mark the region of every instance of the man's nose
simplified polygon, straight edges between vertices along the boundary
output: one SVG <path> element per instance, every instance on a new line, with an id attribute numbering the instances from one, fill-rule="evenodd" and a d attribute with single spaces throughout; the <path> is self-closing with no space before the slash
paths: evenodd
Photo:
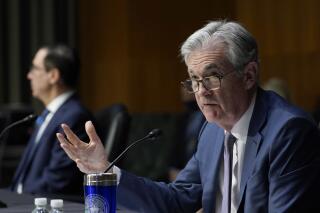
<path id="1" fill-rule="evenodd" d="M 199 95 L 207 95 L 211 93 L 211 91 L 206 88 L 203 84 L 203 82 L 199 82 L 199 87 L 198 91 Z"/>
<path id="2" fill-rule="evenodd" d="M 32 74 L 31 70 L 29 70 L 26 77 L 27 77 L 27 79 L 31 80 Z"/>

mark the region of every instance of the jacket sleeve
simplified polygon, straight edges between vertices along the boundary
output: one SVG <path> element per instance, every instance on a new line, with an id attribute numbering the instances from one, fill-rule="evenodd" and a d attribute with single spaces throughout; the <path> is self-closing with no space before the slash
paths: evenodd
<path id="1" fill-rule="evenodd" d="M 270 154 L 269 185 L 269 201 L 268 206 L 269 212 L 320 212 L 320 207 L 317 194 L 319 193 L 320 189 L 320 140 L 319 131 L 311 121 L 301 118 L 295 118 L 288 121 L 286 125 L 280 130 L 277 138 L 270 150 Z"/>
<path id="2" fill-rule="evenodd" d="M 182 170 L 175 182 L 168 184 L 161 182 L 155 182 L 148 179 L 136 176 L 122 170 L 121 175 L 120 183 L 118 187 L 118 205 L 123 209 L 129 209 L 130 211 L 139 212 L 157 213 L 166 212 L 179 213 L 177 212 L 193 213 L 201 207 L 201 200 L 202 188 L 197 167 L 197 160 L 193 157 L 187 165 L 185 169 Z"/>

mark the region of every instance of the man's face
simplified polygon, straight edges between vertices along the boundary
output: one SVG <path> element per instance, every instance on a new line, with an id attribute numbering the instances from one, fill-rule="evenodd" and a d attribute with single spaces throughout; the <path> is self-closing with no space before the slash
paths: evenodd
<path id="1" fill-rule="evenodd" d="M 28 71 L 27 77 L 30 81 L 31 88 L 33 96 L 41 100 L 47 96 L 49 92 L 51 87 L 50 80 L 50 72 L 45 69 L 44 63 L 44 59 L 47 53 L 47 49 L 40 49 L 36 54 L 32 62 L 32 65 L 29 72 Z"/>
<path id="2" fill-rule="evenodd" d="M 221 88 L 214 90 L 206 90 L 201 82 L 199 86 L 199 91 L 195 93 L 196 100 L 200 108 L 208 122 L 214 122 L 225 129 L 231 129 L 233 125 L 237 122 L 248 107 L 250 103 L 250 98 L 248 92 L 249 87 L 245 80 L 246 78 L 237 74 L 233 66 L 227 59 L 225 56 L 223 45 L 219 44 L 209 48 L 195 51 L 190 54 L 186 61 L 186 66 L 187 64 L 189 74 L 191 79 L 200 79 L 217 74 L 224 76 L 221 81 Z"/>

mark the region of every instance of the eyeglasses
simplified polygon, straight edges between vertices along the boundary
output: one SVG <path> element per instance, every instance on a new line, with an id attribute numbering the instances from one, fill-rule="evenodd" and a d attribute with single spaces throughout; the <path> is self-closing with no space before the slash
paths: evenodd
<path id="1" fill-rule="evenodd" d="M 224 75 L 220 74 L 216 74 L 211 76 L 205 77 L 201 79 L 188 79 L 182 82 L 181 83 L 187 91 L 191 93 L 195 93 L 199 91 L 199 83 L 201 82 L 203 86 L 206 90 L 216 90 L 220 88 L 221 86 L 221 80 L 225 77 L 231 73 L 235 72 L 233 71 L 229 72 Z"/>
<path id="2" fill-rule="evenodd" d="M 31 65 L 29 69 L 30 73 L 31 71 L 35 71 L 46 70 L 46 68 L 43 68 L 35 65 Z"/>

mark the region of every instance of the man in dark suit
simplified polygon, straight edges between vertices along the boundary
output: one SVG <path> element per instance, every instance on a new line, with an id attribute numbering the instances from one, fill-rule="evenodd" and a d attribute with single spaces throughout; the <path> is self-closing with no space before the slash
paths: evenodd
<path id="1" fill-rule="evenodd" d="M 320 212 L 320 207 L 317 194 L 320 190 L 320 135 L 316 125 L 305 112 L 290 104 L 273 92 L 267 92 L 261 89 L 258 84 L 259 68 L 258 48 L 255 40 L 248 31 L 236 22 L 215 21 L 210 23 L 190 36 L 182 46 L 181 53 L 188 68 L 189 79 L 184 82 L 185 89 L 195 94 L 197 102 L 207 121 L 200 132 L 197 150 L 173 183 L 167 184 L 154 182 L 128 173 L 116 167 L 112 170 L 118 174 L 119 181 L 118 190 L 118 204 L 126 208 L 139 212 L 194 212 L 201 208 L 207 213 L 216 212 L 244 212 L 248 213 L 275 212 Z M 62 125 L 67 138 L 61 134 L 57 135 L 63 148 L 71 159 L 76 160 L 78 167 L 84 172 L 103 172 L 109 164 L 103 150 L 102 145 L 96 134 L 92 123 L 88 122 L 86 127 L 90 140 L 89 144 L 80 141 L 66 125 Z M 87 160 L 89 154 L 96 157 Z"/>
<path id="2" fill-rule="evenodd" d="M 12 190 L 22 193 L 43 194 L 76 194 L 81 195 L 83 175 L 79 171 L 75 163 L 71 161 L 62 149 L 55 136 L 56 132 L 61 131 L 60 123 L 66 123 L 83 138 L 85 137 L 84 122 L 93 118 L 91 114 L 82 106 L 74 90 L 79 76 L 79 60 L 77 55 L 73 49 L 63 45 L 57 45 L 55 46 L 46 46 L 39 49 L 34 58 L 29 72 L 27 76 L 31 83 L 32 95 L 39 100 L 45 105 L 45 109 L 36 122 L 34 131 L 31 137 L 14 176 L 12 186 Z"/>

